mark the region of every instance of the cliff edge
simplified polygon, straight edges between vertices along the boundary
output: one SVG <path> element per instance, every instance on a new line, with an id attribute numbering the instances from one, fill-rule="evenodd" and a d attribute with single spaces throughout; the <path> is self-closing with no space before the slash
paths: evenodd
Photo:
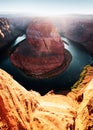
<path id="1" fill-rule="evenodd" d="M 81 82 L 78 86 L 78 88 L 73 90 L 66 95 L 67 96 L 61 95 L 57 95 L 52 92 L 52 91 L 47 94 L 43 96 L 42 96 L 37 92 L 32 91 L 28 91 L 22 86 L 18 83 L 6 72 L 1 69 L 0 70 L 0 126 L 1 130 L 29 130 L 80 130 L 92 130 L 93 128 L 93 78 L 93 67 L 88 65 L 87 70 L 87 71 Z"/>

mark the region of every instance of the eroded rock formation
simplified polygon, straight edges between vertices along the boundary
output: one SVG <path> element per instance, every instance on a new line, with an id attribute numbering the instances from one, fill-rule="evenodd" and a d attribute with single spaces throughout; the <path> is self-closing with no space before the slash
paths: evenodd
<path id="1" fill-rule="evenodd" d="M 10 130 L 48 130 L 46 129 L 53 130 L 70 130 L 68 129 L 74 130 L 75 128 L 75 120 L 76 114 L 75 105 L 72 99 L 69 96 L 68 98 L 64 96 L 51 94 L 47 94 L 46 96 L 41 96 L 37 93 L 32 91 L 28 91 L 20 85 L 14 80 L 13 80 L 11 76 L 2 70 L 0 70 L 0 128 L 3 130 L 9 129 Z"/>
<path id="2" fill-rule="evenodd" d="M 4 47 L 7 41 L 8 42 L 11 38 L 11 32 L 8 20 L 4 18 L 0 18 L 0 49 L 3 45 Z"/>
<path id="3" fill-rule="evenodd" d="M 24 88 L 12 78 L 9 74 L 4 71 L 0 69 L 0 128 L 3 130 L 8 130 L 6 129 L 13 130 L 48 130 L 46 129 L 53 130 L 92 130 L 93 128 L 93 67 L 89 66 L 86 68 L 88 72 L 84 73 L 83 72 L 84 76 L 82 80 L 83 81 L 78 84 L 78 88 L 73 90 L 73 91 L 68 93 L 66 96 L 62 95 L 55 95 L 52 91 L 47 94 L 43 96 L 42 97 L 39 93 L 32 91 L 28 91 Z"/>
<path id="4" fill-rule="evenodd" d="M 93 54 L 93 48 L 92 50 L 93 42 L 93 15 L 70 15 L 68 16 L 64 16 L 60 18 L 57 21 L 56 19 L 57 23 L 58 24 L 56 24 L 60 33 L 64 36 L 77 43 L 73 43 L 75 44 L 80 44 L 84 46 L 89 52 Z"/>
<path id="5" fill-rule="evenodd" d="M 12 42 L 16 39 L 18 35 L 17 31 L 15 31 L 15 27 L 11 24 L 10 24 L 8 19 L 6 18 L 0 18 L 0 51 L 4 49 L 6 46 L 11 45 Z"/>
<path id="6" fill-rule="evenodd" d="M 24 71 L 26 74 L 36 78 L 46 78 L 54 76 L 62 72 L 66 69 L 69 64 L 71 60 L 71 56 L 69 52 L 68 51 L 64 49 L 64 45 L 62 41 L 60 36 L 54 26 L 49 21 L 45 20 L 39 20 L 39 19 L 35 21 L 33 20 L 30 24 L 27 29 L 27 34 L 26 32 L 27 38 L 27 39 L 19 44 L 14 50 L 11 55 L 11 60 L 14 65 Z"/>

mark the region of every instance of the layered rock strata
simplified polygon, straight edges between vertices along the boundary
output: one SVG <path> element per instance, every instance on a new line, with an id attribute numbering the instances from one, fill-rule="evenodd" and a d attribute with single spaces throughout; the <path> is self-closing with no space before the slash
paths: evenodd
<path id="1" fill-rule="evenodd" d="M 0 128 L 3 130 L 8 130 L 6 129 L 13 130 L 48 130 L 46 129 L 53 130 L 92 130 L 93 128 L 93 67 L 88 65 L 87 70 L 87 71 L 81 83 L 79 84 L 77 89 L 75 89 L 71 92 L 69 92 L 66 96 L 62 95 L 55 95 L 52 91 L 47 94 L 43 96 L 42 97 L 39 93 L 32 91 L 28 91 L 13 79 L 9 74 L 4 71 L 0 69 Z M 80 98 L 82 100 L 77 100 Z"/>
<path id="2" fill-rule="evenodd" d="M 13 80 L 11 76 L 2 70 L 0 70 L 0 128 L 3 130 L 7 129 L 12 130 L 48 130 L 46 129 L 53 130 L 60 130 L 64 129 L 65 130 L 70 129 L 74 130 L 75 128 L 75 121 L 76 111 L 74 107 L 74 103 L 71 99 L 71 98 L 63 96 L 48 94 L 45 96 L 41 96 L 37 93 L 32 91 L 28 91 L 19 84 L 14 80 Z"/>
<path id="3" fill-rule="evenodd" d="M 77 89 L 72 89 L 74 90 L 67 95 L 71 97 L 72 97 L 74 101 L 75 99 L 78 103 L 79 104 L 77 108 L 77 116 L 75 122 L 75 130 L 92 130 L 93 128 L 93 67 L 88 65 L 88 66 L 85 67 L 83 72 L 81 73 L 81 77 L 83 77 L 82 81 L 81 78 L 80 77 L 79 84 L 77 85 Z M 81 83 L 80 81 L 81 80 Z"/>
<path id="4" fill-rule="evenodd" d="M 0 18 L 0 51 L 4 50 L 2 51 L 4 51 L 5 47 L 7 50 L 7 47 L 11 45 L 12 43 L 13 45 L 13 43 L 16 39 L 17 37 L 23 35 L 24 34 L 23 30 L 18 29 L 15 25 L 14 23 L 13 25 L 13 21 L 12 23 L 9 18 Z"/>
<path id="5" fill-rule="evenodd" d="M 11 60 L 14 65 L 22 70 L 28 75 L 33 76 L 31 77 L 41 78 L 45 78 L 54 76 L 61 72 L 63 72 L 68 66 L 71 60 L 71 56 L 69 52 L 65 50 L 64 45 L 59 34 L 58 33 L 56 29 L 51 23 L 51 22 L 44 20 L 40 20 L 42 21 L 36 20 L 38 21 L 32 21 L 29 26 L 28 25 L 26 36 L 27 34 L 27 39 L 21 43 L 16 47 L 15 48 L 11 55 Z"/>

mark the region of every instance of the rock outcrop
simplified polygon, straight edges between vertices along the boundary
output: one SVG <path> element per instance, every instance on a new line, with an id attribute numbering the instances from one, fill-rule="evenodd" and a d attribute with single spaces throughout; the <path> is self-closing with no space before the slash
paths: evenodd
<path id="1" fill-rule="evenodd" d="M 19 84 L 14 80 L 13 80 L 11 76 L 2 70 L 0 70 L 0 128 L 3 130 L 9 129 L 10 130 L 48 130 L 46 129 L 53 130 L 70 130 L 68 129 L 74 130 L 75 128 L 75 119 L 76 115 L 75 104 L 73 100 L 69 97 L 67 97 L 60 95 L 48 94 L 44 96 L 41 96 L 37 93 L 32 91 L 28 91 Z"/>
<path id="2" fill-rule="evenodd" d="M 79 130 L 92 130 L 93 128 L 93 67 L 91 66 L 86 66 L 85 68 L 86 72 L 84 77 L 83 78 L 82 82 L 81 82 L 79 86 L 78 84 L 78 89 L 76 90 L 77 92 L 77 97 L 76 99 L 80 102 L 81 102 L 78 108 L 76 122 L 76 130 L 78 129 Z M 83 70 L 82 77 L 84 73 L 84 72 Z M 81 99 L 83 100 L 80 100 Z"/>
<path id="3" fill-rule="evenodd" d="M 59 17 L 57 20 L 57 17 L 55 21 L 57 21 L 53 23 L 55 23 L 57 27 L 59 32 L 64 36 L 67 38 L 68 38 L 73 41 L 77 43 L 73 43 L 76 44 L 80 44 L 84 46 L 89 52 L 93 54 L 93 48 L 92 50 L 93 42 L 93 15 L 66 15 L 68 16 Z"/>
<path id="4" fill-rule="evenodd" d="M 29 26 L 28 25 L 26 36 L 27 34 L 27 39 L 19 44 L 14 50 L 11 55 L 11 60 L 14 65 L 24 71 L 26 74 L 36 78 L 45 78 L 54 76 L 62 72 L 66 69 L 69 64 L 71 60 L 71 56 L 69 52 L 68 51 L 64 49 L 64 45 L 62 41 L 60 36 L 54 26 L 49 21 L 45 20 L 39 20 L 39 19 L 35 21 L 35 20 L 32 21 Z"/>
<path id="5" fill-rule="evenodd" d="M 0 49 L 3 45 L 4 47 L 7 41 L 8 43 L 11 38 L 11 32 L 8 20 L 4 18 L 0 18 Z"/>
<path id="6" fill-rule="evenodd" d="M 83 78 L 82 82 L 78 85 L 78 88 L 69 93 L 65 96 L 66 95 L 57 95 L 52 92 L 54 91 L 52 91 L 47 94 L 43 96 L 42 96 L 37 92 L 32 91 L 28 91 L 13 79 L 9 74 L 4 71 L 0 69 L 0 128 L 3 130 L 7 130 L 7 129 L 11 130 L 15 129 L 16 130 L 48 130 L 46 129 L 53 130 L 92 130 L 93 128 L 93 67 L 89 66 L 87 68 L 87 72 Z"/>
<path id="7" fill-rule="evenodd" d="M 93 128 L 93 67 L 88 65 L 88 66 L 85 67 L 83 73 L 82 71 L 81 76 L 78 82 L 76 83 L 74 87 L 78 86 L 77 87 L 77 88 L 72 90 L 72 92 L 68 93 L 68 97 L 69 96 L 74 100 L 78 102 L 77 112 L 77 116 L 75 120 L 75 130 L 92 130 Z"/>
<path id="8" fill-rule="evenodd" d="M 9 20 L 6 18 L 0 18 L 0 51 L 4 49 L 6 46 L 11 45 L 14 40 L 15 42 L 15 40 L 20 34 L 12 24 L 10 24 Z"/>
<path id="9" fill-rule="evenodd" d="M 77 110 L 77 117 L 75 122 L 76 126 L 75 125 L 76 130 L 92 130 L 93 128 L 93 78 L 88 84 L 86 88 L 84 90 L 83 95 L 82 93 L 83 99 Z"/>

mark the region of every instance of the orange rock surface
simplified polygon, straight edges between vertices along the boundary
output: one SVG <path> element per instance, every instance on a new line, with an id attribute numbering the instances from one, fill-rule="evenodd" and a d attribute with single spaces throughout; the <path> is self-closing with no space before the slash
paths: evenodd
<path id="1" fill-rule="evenodd" d="M 93 78 L 93 67 L 89 66 L 88 68 L 87 66 L 87 72 L 81 83 L 79 84 L 77 89 L 70 92 L 65 96 L 63 95 L 57 95 L 51 92 L 43 96 L 42 96 L 37 92 L 32 91 L 28 91 L 13 79 L 9 74 L 4 71 L 0 69 L 0 129 L 3 130 L 54 130 L 92 130 L 93 128 Z M 81 95 L 81 99 L 83 100 L 78 100 Z"/>

